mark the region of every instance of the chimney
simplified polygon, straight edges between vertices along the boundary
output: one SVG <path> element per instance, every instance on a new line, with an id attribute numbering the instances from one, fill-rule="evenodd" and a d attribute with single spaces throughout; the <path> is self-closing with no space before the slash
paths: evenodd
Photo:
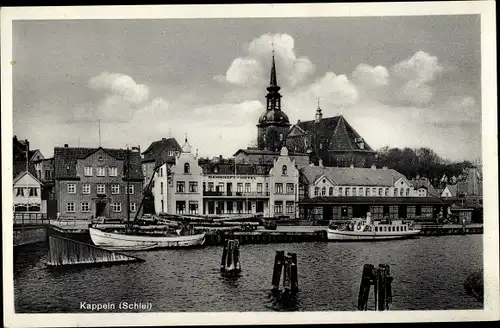
<path id="1" fill-rule="evenodd" d="M 68 144 L 64 144 L 64 148 L 68 148 Z"/>
<path id="2" fill-rule="evenodd" d="M 371 169 L 376 170 L 376 166 L 374 164 L 373 166 L 372 164 Z"/>
<path id="3" fill-rule="evenodd" d="M 323 167 L 323 160 L 320 158 L 318 162 L 318 166 L 321 167 Z"/>

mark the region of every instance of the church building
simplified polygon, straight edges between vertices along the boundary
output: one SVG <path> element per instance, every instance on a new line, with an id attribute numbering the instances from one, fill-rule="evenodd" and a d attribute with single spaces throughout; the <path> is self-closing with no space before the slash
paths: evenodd
<path id="1" fill-rule="evenodd" d="M 240 149 L 234 155 L 236 162 L 260 164 L 270 163 L 279 156 L 281 148 L 286 146 L 289 151 L 289 156 L 294 159 L 296 165 L 300 168 L 307 166 L 311 163 L 318 164 L 321 159 L 322 165 L 329 166 L 348 167 L 352 165 L 359 167 L 371 167 L 375 158 L 375 152 L 368 144 L 353 128 L 342 115 L 324 118 L 318 103 L 315 120 L 305 121 L 299 121 L 294 125 L 290 124 L 289 118 L 282 109 L 281 102 L 280 86 L 278 85 L 275 59 L 273 53 L 269 87 L 267 87 L 268 93 L 266 97 L 266 110 L 259 118 L 257 125 L 258 131 L 257 148 Z"/>

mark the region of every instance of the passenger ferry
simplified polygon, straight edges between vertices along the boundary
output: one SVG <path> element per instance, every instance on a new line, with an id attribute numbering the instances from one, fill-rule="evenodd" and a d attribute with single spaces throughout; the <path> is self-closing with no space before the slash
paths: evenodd
<path id="1" fill-rule="evenodd" d="M 366 218 L 353 218 L 350 222 L 339 225 L 333 224 L 329 226 L 327 232 L 328 240 L 378 240 L 399 239 L 410 238 L 420 233 L 420 229 L 415 229 L 413 221 L 403 220 L 382 221 L 378 220 L 372 220 L 370 211 L 368 212 Z"/>

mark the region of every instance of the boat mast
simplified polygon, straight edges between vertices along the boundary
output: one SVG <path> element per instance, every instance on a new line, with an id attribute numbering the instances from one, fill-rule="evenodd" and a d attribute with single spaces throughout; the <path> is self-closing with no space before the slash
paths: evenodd
<path id="1" fill-rule="evenodd" d="M 129 225 L 130 221 L 130 157 L 129 148 L 127 145 L 127 156 L 126 171 L 127 185 L 126 189 L 127 199 L 127 226 Z"/>

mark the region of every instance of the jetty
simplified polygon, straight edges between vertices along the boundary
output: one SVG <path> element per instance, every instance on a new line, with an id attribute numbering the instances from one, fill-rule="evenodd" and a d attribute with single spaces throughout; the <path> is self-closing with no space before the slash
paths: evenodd
<path id="1" fill-rule="evenodd" d="M 47 266 L 52 267 L 56 267 L 74 265 L 82 265 L 99 264 L 114 263 L 137 262 L 142 262 L 144 260 L 134 256 L 112 251 L 99 247 L 59 236 L 49 236 L 49 249 L 47 262 Z"/>

